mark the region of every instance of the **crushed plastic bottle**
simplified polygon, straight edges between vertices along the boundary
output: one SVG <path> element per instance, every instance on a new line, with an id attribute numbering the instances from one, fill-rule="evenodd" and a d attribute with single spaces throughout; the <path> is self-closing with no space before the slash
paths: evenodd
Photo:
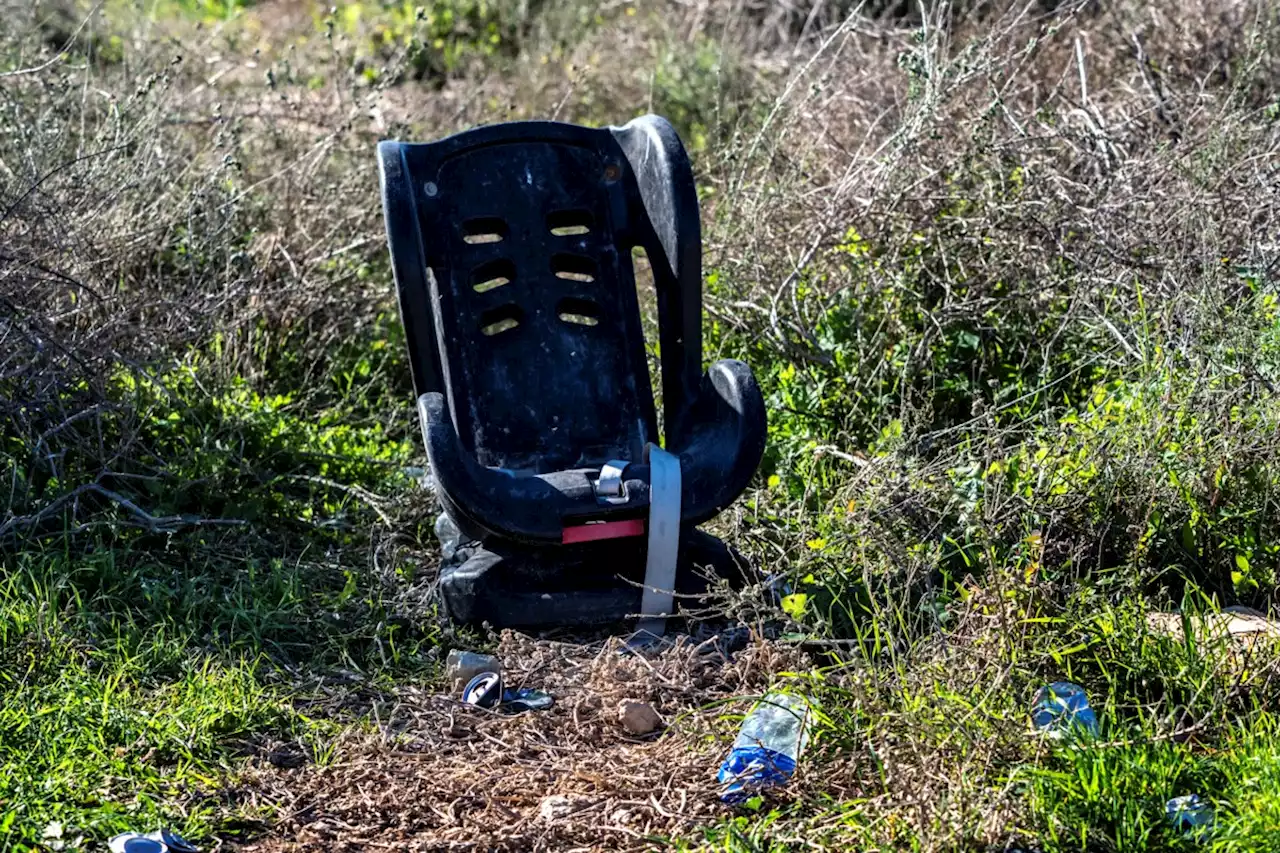
<path id="1" fill-rule="evenodd" d="M 1093 736 L 1098 735 L 1098 722 L 1084 689 L 1075 684 L 1067 682 L 1055 682 L 1039 689 L 1033 701 L 1032 718 L 1033 724 L 1050 738 L 1062 739 L 1068 732 Z"/>
<path id="2" fill-rule="evenodd" d="M 148 834 L 149 838 L 161 841 L 173 853 L 198 853 L 198 848 L 193 844 L 178 834 L 170 830 L 163 828 Z"/>
<path id="3" fill-rule="evenodd" d="M 794 773 L 799 759 L 810 737 L 816 703 L 808 697 L 793 694 L 771 693 L 763 698 L 745 719 L 731 751 L 720 767 L 717 779 L 724 787 L 719 798 L 725 803 L 742 803 L 758 788 L 784 785 Z"/>
<path id="4" fill-rule="evenodd" d="M 1196 794 L 1190 794 L 1170 799 L 1166 805 L 1166 815 L 1175 828 L 1188 837 L 1195 838 L 1211 831 L 1215 818 L 1213 808 Z"/>
<path id="5" fill-rule="evenodd" d="M 131 832 L 115 836 L 108 841 L 108 849 L 114 853 L 166 853 L 166 847 L 163 843 L 140 834 Z"/>
<path id="6" fill-rule="evenodd" d="M 529 688 L 504 688 L 499 709 L 508 713 L 517 713 L 546 710 L 554 706 L 554 697 L 547 692 Z"/>

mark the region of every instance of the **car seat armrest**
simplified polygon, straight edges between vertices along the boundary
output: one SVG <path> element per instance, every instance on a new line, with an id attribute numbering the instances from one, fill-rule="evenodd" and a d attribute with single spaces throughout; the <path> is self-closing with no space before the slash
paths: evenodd
<path id="1" fill-rule="evenodd" d="M 674 450 L 680 456 L 682 472 L 682 522 L 687 525 L 696 525 L 707 521 L 733 502 L 748 486 L 762 458 L 767 435 L 767 419 L 762 393 L 750 368 L 743 362 L 733 359 L 724 359 L 713 364 L 702 377 L 698 396 L 690 411 L 689 441 Z"/>

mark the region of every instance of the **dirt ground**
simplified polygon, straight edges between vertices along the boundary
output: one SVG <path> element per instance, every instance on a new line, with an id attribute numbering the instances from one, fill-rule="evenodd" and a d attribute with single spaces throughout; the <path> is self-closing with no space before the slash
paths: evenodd
<path id="1" fill-rule="evenodd" d="M 503 634 L 499 650 L 509 686 L 529 686 L 551 692 L 557 701 L 551 710 L 510 715 L 465 706 L 452 697 L 414 689 L 401 690 L 377 737 L 363 736 L 339 746 L 332 763 L 285 768 L 269 765 L 253 773 L 251 796 L 276 805 L 279 815 L 270 835 L 235 849 L 256 853 L 311 850 L 648 850 L 672 838 L 696 838 L 697 829 L 712 825 L 731 811 L 717 800 L 716 770 L 733 736 L 733 723 L 722 715 L 746 712 L 751 698 L 766 689 L 774 675 L 800 664 L 800 652 L 758 639 L 729 655 L 715 642 L 676 637 L 646 656 L 626 654 L 618 638 L 586 645 L 539 640 L 510 632 Z M 620 725 L 618 707 L 623 699 L 647 701 L 665 718 L 665 728 L 645 737 L 631 736 Z"/>

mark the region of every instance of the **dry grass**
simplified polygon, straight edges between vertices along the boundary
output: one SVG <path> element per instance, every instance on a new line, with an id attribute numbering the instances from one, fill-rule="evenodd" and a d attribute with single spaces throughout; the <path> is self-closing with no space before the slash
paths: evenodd
<path id="1" fill-rule="evenodd" d="M 724 714 L 767 689 L 777 673 L 797 667 L 798 654 L 758 640 L 727 661 L 711 639 L 698 645 L 683 637 L 652 656 L 624 655 L 617 639 L 596 643 L 557 643 L 505 632 L 496 652 L 508 665 L 507 684 L 551 691 L 557 702 L 550 711 L 508 716 L 463 706 L 454 698 L 411 685 L 398 688 L 375 713 L 380 722 L 378 737 L 341 741 L 333 763 L 294 770 L 266 770 L 256 774 L 250 790 L 280 810 L 272 836 L 242 848 L 247 851 L 352 850 L 396 846 L 404 849 L 567 850 L 647 850 L 665 838 L 688 837 L 731 812 L 718 804 L 714 773 L 723 757 Z M 618 721 L 617 706 L 624 698 L 648 702 L 669 721 L 666 730 L 640 739 L 627 734 Z"/>

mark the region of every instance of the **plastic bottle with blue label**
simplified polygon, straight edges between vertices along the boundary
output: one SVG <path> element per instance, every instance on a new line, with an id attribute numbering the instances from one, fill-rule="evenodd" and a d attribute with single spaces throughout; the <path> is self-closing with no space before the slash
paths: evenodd
<path id="1" fill-rule="evenodd" d="M 717 779 L 724 787 L 719 798 L 726 803 L 742 803 L 760 788 L 785 784 L 794 773 L 799 759 L 810 738 L 816 702 L 804 696 L 791 694 L 771 693 L 762 699 L 746 718 L 730 753 L 721 765 Z"/>

